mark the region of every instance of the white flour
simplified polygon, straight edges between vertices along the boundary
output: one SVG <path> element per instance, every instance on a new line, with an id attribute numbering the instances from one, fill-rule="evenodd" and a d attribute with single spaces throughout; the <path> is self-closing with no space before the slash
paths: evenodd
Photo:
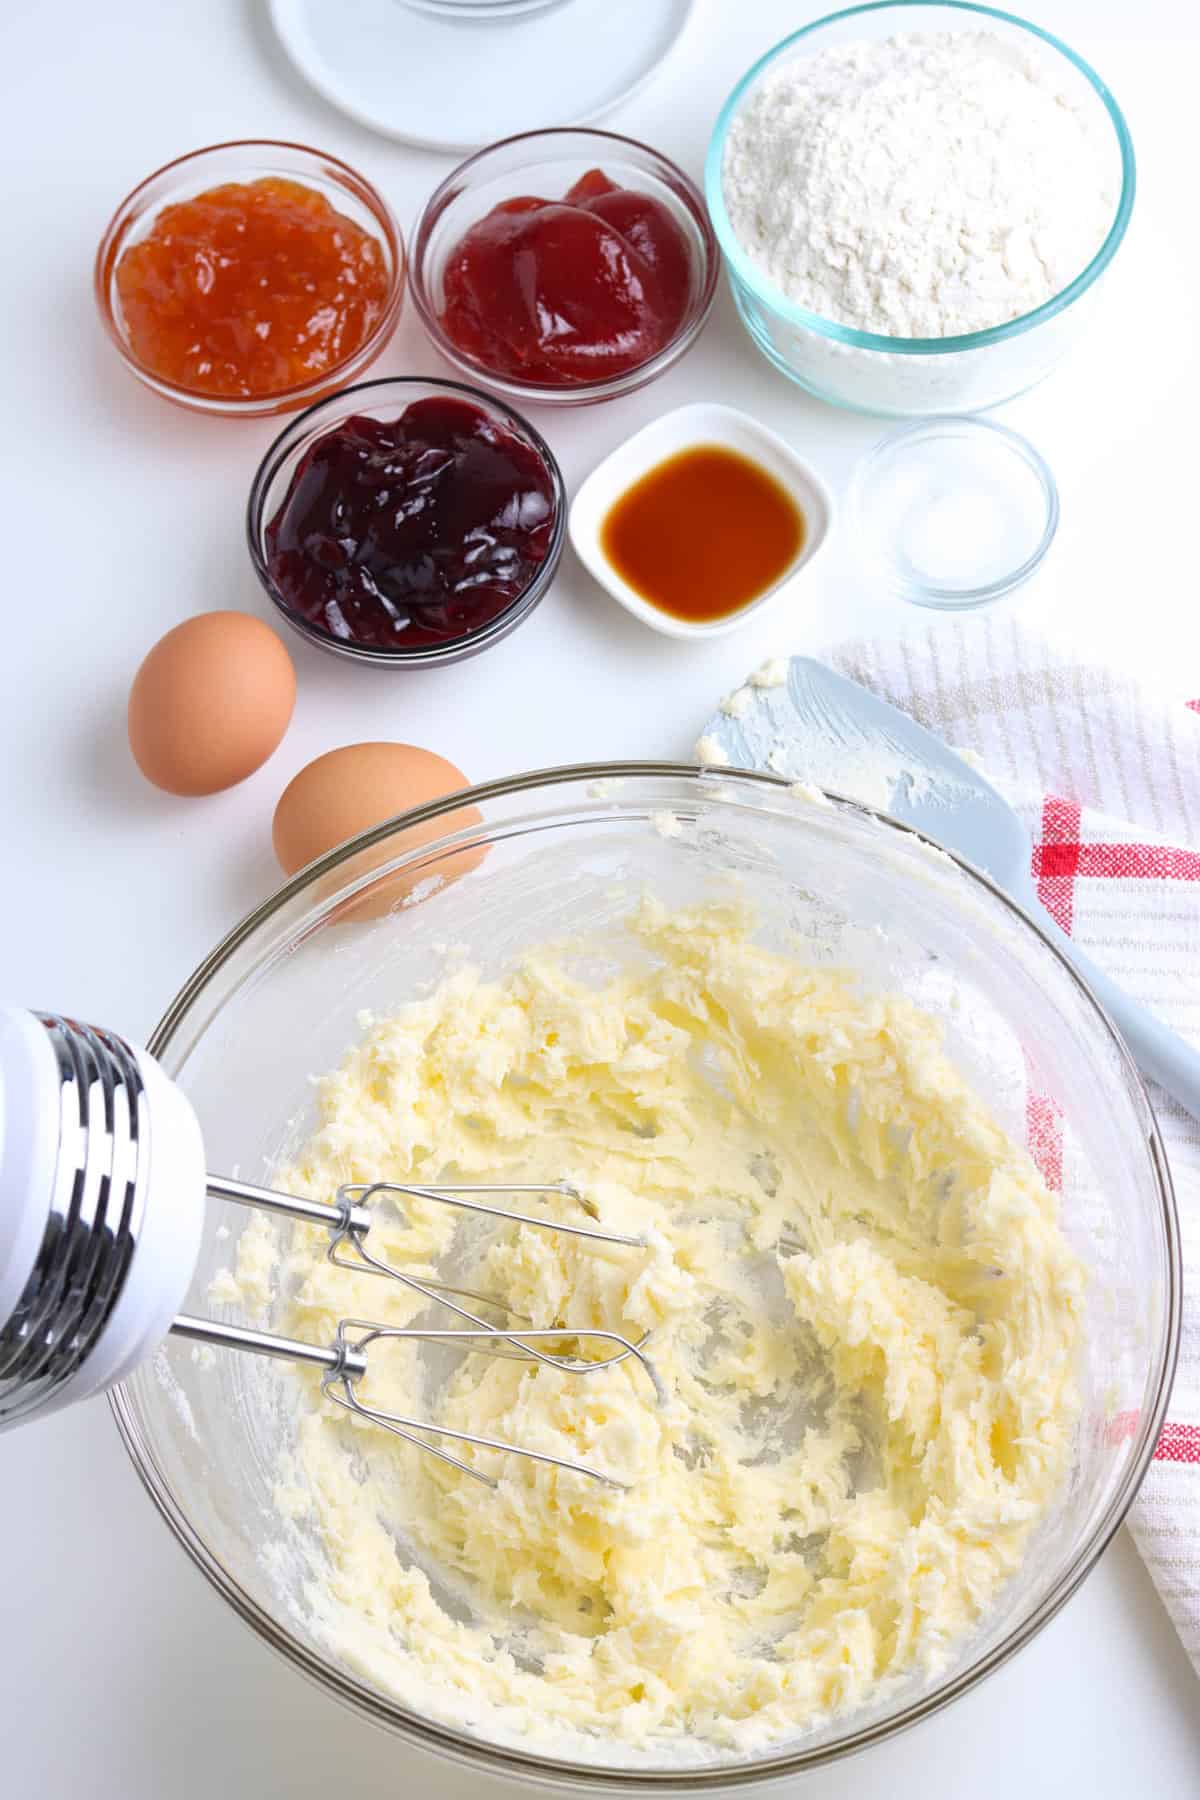
<path id="1" fill-rule="evenodd" d="M 724 195 L 732 227 L 746 251 L 788 298 L 826 319 L 893 337 L 941 337 L 979 330 L 1024 315 L 1059 292 L 1091 261 L 1114 218 L 1120 180 L 1111 130 L 1101 108 L 1062 90 L 1051 63 L 988 31 L 903 34 L 830 48 L 786 64 L 758 86 L 730 127 L 724 167 Z"/>

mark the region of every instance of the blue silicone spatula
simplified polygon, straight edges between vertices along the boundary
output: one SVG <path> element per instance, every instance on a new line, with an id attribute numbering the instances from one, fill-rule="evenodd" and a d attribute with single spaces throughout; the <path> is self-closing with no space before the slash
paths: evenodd
<path id="1" fill-rule="evenodd" d="M 795 657 L 788 663 L 786 680 L 753 690 L 738 716 L 718 712 L 705 728 L 735 767 L 767 769 L 832 789 L 881 809 L 987 873 L 1067 956 L 1120 1031 L 1142 1072 L 1172 1094 L 1192 1115 L 1200 1119 L 1200 1055 L 1123 990 L 1078 949 L 1041 906 L 1031 874 L 1031 837 L 1012 808 L 985 778 L 925 728 L 854 681 L 809 658 Z"/>

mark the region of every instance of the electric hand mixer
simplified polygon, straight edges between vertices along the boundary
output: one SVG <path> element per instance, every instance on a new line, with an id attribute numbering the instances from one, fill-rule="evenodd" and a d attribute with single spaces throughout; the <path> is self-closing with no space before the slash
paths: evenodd
<path id="1" fill-rule="evenodd" d="M 470 1351 L 526 1359 L 583 1377 L 635 1357 L 662 1399 L 657 1374 L 638 1343 L 613 1330 L 532 1325 L 495 1297 L 407 1274 L 374 1256 L 369 1246 L 373 1202 L 382 1195 L 432 1201 L 491 1219 L 632 1248 L 645 1247 L 641 1238 L 504 1210 L 476 1196 L 559 1195 L 594 1218 L 595 1207 L 570 1184 L 457 1184 L 448 1188 L 387 1182 L 342 1186 L 330 1204 L 207 1174 L 200 1128 L 189 1103 L 154 1060 L 113 1033 L 53 1015 L 0 1010 L 0 1430 L 94 1394 L 128 1376 L 168 1334 L 320 1368 L 323 1395 L 490 1485 L 494 1479 L 429 1439 L 452 1440 L 579 1472 L 612 1487 L 624 1485 L 582 1463 L 365 1404 L 358 1392 L 372 1346 L 389 1339 L 447 1342 Z M 461 1323 L 442 1330 L 342 1318 L 332 1344 L 320 1345 L 179 1312 L 197 1258 L 205 1201 L 212 1197 L 326 1228 L 330 1261 L 391 1279 L 454 1314 Z M 595 1360 L 563 1352 L 569 1343 L 606 1346 Z"/>

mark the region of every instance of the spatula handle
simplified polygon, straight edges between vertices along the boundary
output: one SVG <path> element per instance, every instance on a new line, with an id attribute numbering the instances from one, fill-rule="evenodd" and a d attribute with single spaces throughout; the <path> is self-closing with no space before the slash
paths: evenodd
<path id="1" fill-rule="evenodd" d="M 1039 909 L 1039 920 L 1073 964 L 1122 1035 L 1141 1072 L 1171 1094 L 1192 1116 L 1200 1120 L 1200 1054 L 1115 983 L 1074 944 L 1044 911 Z"/>

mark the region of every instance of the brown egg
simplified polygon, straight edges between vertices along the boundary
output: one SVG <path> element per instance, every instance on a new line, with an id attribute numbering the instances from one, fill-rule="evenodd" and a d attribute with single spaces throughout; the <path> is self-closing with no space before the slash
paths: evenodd
<path id="1" fill-rule="evenodd" d="M 269 758 L 284 736 L 293 711 L 296 684 L 292 661 L 280 638 L 260 619 L 235 611 L 214 611 L 190 618 L 167 633 L 149 652 L 135 676 L 128 702 L 128 738 L 134 758 L 147 780 L 170 793 L 183 796 L 209 795 L 232 786 L 249 776 Z"/>
<path id="2" fill-rule="evenodd" d="M 273 824 L 274 851 L 285 874 L 291 874 L 352 836 L 399 813 L 468 786 L 465 777 L 456 766 L 433 752 L 399 742 L 373 742 L 345 746 L 328 752 L 303 768 L 291 781 L 277 804 Z M 376 917 L 390 910 L 420 882 L 436 874 L 450 880 L 479 865 L 487 847 L 480 845 L 456 852 L 440 860 L 397 875 L 366 892 L 351 908 L 355 917 Z M 478 807 L 466 806 L 432 821 L 392 835 L 385 843 L 355 857 L 337 871 L 337 886 L 409 850 L 482 821 Z"/>

